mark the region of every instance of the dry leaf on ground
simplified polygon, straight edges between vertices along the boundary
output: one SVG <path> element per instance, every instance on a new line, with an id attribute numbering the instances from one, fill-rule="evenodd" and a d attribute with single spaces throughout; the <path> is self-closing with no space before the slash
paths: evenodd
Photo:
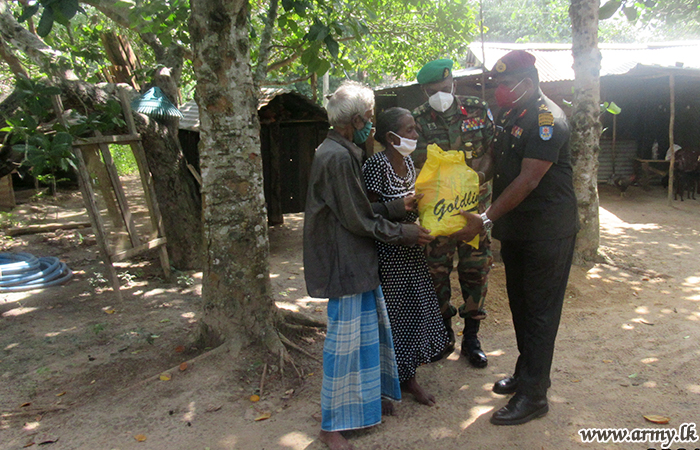
<path id="1" fill-rule="evenodd" d="M 181 371 L 185 371 L 188 367 L 188 366 L 187 362 L 184 362 L 180 364 L 179 369 Z"/>
<path id="2" fill-rule="evenodd" d="M 271 417 L 271 413 L 267 412 L 261 414 L 253 420 L 257 421 L 260 421 L 268 419 Z"/>
<path id="3" fill-rule="evenodd" d="M 249 396 L 249 400 L 252 402 L 258 402 L 260 400 L 260 396 L 259 396 L 256 394 Z"/>
<path id="4" fill-rule="evenodd" d="M 146 436 L 142 434 L 139 434 L 134 436 L 135 440 L 139 442 L 143 442 L 147 440 L 147 438 Z"/>
<path id="5" fill-rule="evenodd" d="M 159 378 L 160 378 L 161 381 L 167 381 L 171 380 L 171 374 L 167 373 L 162 373 Z"/>
<path id="6" fill-rule="evenodd" d="M 669 423 L 670 419 L 671 418 L 659 415 L 644 415 L 643 417 L 648 421 L 654 423 L 661 424 L 665 424 Z"/>

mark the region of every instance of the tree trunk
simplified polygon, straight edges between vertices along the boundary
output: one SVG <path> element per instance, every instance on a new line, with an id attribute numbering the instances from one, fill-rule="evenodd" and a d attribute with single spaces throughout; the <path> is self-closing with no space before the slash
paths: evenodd
<path id="1" fill-rule="evenodd" d="M 572 24 L 572 49 L 574 61 L 573 67 L 575 74 L 573 102 L 571 148 L 574 173 L 574 187 L 577 197 L 581 229 L 578 234 L 574 259 L 576 263 L 583 264 L 592 261 L 596 258 L 599 244 L 599 201 L 597 183 L 599 140 L 601 132 L 600 113 L 600 65 L 601 57 L 598 47 L 598 18 L 599 0 L 572 0 L 569 11 Z"/>
<path id="2" fill-rule="evenodd" d="M 194 52 L 194 68 L 198 80 L 196 94 L 200 115 L 200 151 L 202 178 L 205 258 L 203 284 L 204 315 L 203 336 L 219 342 L 225 340 L 231 345 L 240 346 L 255 342 L 284 357 L 286 352 L 275 327 L 279 315 L 270 294 L 267 216 L 264 203 L 262 167 L 256 92 L 249 63 L 248 0 L 192 0 L 191 5 L 190 28 Z"/>

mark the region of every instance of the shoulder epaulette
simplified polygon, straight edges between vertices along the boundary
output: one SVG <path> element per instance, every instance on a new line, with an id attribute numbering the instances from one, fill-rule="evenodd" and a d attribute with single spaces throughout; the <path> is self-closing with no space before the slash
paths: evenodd
<path id="1" fill-rule="evenodd" d="M 419 116 L 424 114 L 430 110 L 430 107 L 428 103 L 423 103 L 423 104 L 415 108 L 412 112 L 413 116 Z"/>
<path id="2" fill-rule="evenodd" d="M 463 106 L 476 107 L 484 109 L 488 107 L 487 103 L 478 97 L 472 96 L 457 96 L 458 99 Z"/>

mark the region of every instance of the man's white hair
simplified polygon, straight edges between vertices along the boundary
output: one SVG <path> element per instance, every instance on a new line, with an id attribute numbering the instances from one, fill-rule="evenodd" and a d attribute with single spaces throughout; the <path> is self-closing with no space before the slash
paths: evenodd
<path id="1" fill-rule="evenodd" d="M 351 123 L 353 117 L 358 114 L 363 117 L 366 111 L 374 108 L 375 101 L 373 91 L 366 86 L 360 83 L 352 81 L 345 81 L 333 94 L 328 97 L 328 102 L 326 106 L 329 122 L 332 127 L 344 127 Z"/>

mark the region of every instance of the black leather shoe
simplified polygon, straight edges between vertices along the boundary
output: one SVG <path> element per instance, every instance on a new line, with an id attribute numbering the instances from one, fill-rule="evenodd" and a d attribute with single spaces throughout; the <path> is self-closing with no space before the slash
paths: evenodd
<path id="1" fill-rule="evenodd" d="M 464 337 L 462 340 L 461 354 L 466 357 L 471 365 L 477 368 L 484 368 L 488 365 L 488 360 L 485 354 L 481 348 L 479 340 L 475 337 Z"/>
<path id="2" fill-rule="evenodd" d="M 492 389 L 494 393 L 503 395 L 512 394 L 516 392 L 518 386 L 518 382 L 516 378 L 512 377 L 507 377 L 502 379 L 495 383 Z"/>
<path id="3" fill-rule="evenodd" d="M 532 397 L 525 395 L 516 395 L 509 401 L 507 405 L 495 412 L 491 417 L 490 422 L 495 425 L 516 425 L 525 423 L 545 415 L 548 411 L 548 403 L 546 397 Z"/>

